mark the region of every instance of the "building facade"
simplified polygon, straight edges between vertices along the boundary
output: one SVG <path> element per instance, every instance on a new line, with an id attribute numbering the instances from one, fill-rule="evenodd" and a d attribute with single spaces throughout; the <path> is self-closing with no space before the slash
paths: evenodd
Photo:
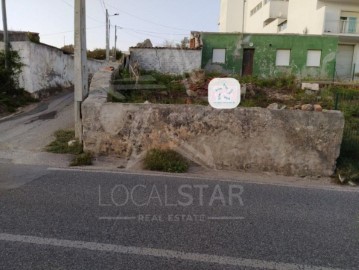
<path id="1" fill-rule="evenodd" d="M 308 35 L 284 34 L 286 35 L 266 34 L 217 33 L 201 33 L 201 38 L 203 43 L 202 52 L 202 68 L 208 71 L 213 72 L 236 74 L 240 74 L 244 76 L 256 76 L 266 78 L 294 75 L 298 78 L 302 79 L 331 80 L 335 79 L 336 68 L 336 53 L 338 49 L 338 37 L 332 36 Z"/>
<path id="2" fill-rule="evenodd" d="M 359 0 L 242 0 L 222 0 L 219 27 L 220 32 L 237 32 L 246 33 L 279 34 L 317 35 L 325 37 L 338 37 L 338 45 L 335 62 L 335 77 L 339 80 L 351 80 L 358 76 L 359 70 Z"/>

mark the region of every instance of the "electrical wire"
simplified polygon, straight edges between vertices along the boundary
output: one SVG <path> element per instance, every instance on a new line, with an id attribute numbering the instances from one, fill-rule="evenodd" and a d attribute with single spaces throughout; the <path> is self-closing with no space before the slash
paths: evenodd
<path id="1" fill-rule="evenodd" d="M 129 16 L 133 17 L 139 20 L 141 20 L 145 22 L 159 26 L 170 29 L 177 30 L 187 31 L 191 31 L 191 30 L 180 28 L 170 26 L 161 24 L 151 21 L 147 19 L 142 18 L 126 11 L 118 9 L 118 8 L 112 5 L 108 4 L 108 6 L 119 12 L 121 12 L 128 15 Z"/>
<path id="2" fill-rule="evenodd" d="M 41 34 L 42 37 L 46 36 L 50 36 L 63 34 L 68 33 L 73 33 L 76 31 L 72 30 L 67 31 L 53 33 Z M 105 27 L 105 25 L 100 25 L 102 26 L 91 27 L 85 29 L 87 30 L 91 30 L 100 28 Z"/>
<path id="3" fill-rule="evenodd" d="M 100 21 L 100 20 L 86 14 L 86 18 L 87 16 L 88 18 L 93 20 L 97 22 L 101 22 L 101 23 L 104 21 Z M 74 6 L 66 1 L 64 0 L 60 0 L 67 5 L 72 8 L 74 8 Z"/>

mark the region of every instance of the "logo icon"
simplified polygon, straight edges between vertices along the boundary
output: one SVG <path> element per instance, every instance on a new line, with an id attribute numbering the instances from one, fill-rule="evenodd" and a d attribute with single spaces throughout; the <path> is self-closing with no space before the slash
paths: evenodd
<path id="1" fill-rule="evenodd" d="M 208 99 L 209 103 L 213 108 L 220 109 L 233 109 L 237 107 L 240 103 L 241 97 L 241 91 L 240 93 L 241 88 L 239 83 L 237 79 L 231 78 L 214 78 L 210 83 L 208 87 Z"/>

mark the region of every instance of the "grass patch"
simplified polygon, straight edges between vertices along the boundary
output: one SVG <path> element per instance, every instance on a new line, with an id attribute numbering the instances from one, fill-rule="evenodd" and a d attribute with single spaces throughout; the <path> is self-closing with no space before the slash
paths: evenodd
<path id="1" fill-rule="evenodd" d="M 52 153 L 65 154 L 76 154 L 74 155 L 80 154 L 83 152 L 83 148 L 81 144 L 76 140 L 75 144 L 71 146 L 67 145 L 69 141 L 75 140 L 75 132 L 72 130 L 59 130 L 55 132 L 55 140 L 49 144 L 46 148 L 47 151 Z"/>
<path id="2" fill-rule="evenodd" d="M 87 152 L 84 152 L 79 154 L 74 157 L 70 164 L 70 166 L 88 166 L 92 165 L 92 161 L 93 157 L 91 153 Z"/>
<path id="3" fill-rule="evenodd" d="M 153 89 L 141 89 L 141 80 L 138 85 L 139 89 L 125 90 L 121 90 L 120 94 L 124 97 L 118 98 L 116 91 L 111 93 L 111 92 L 108 93 L 107 102 L 134 103 L 143 103 L 146 101 L 156 104 L 187 104 L 208 105 L 208 102 L 200 98 L 189 98 L 186 92 L 186 88 L 182 81 L 188 76 L 188 74 L 180 75 L 163 74 L 155 71 L 142 71 L 141 76 L 149 75 L 154 78 L 154 82 L 146 83 L 143 84 L 150 84 L 164 86 L 164 89 L 156 89 L 156 87 Z M 129 77 L 127 71 L 122 71 L 112 79 L 122 78 L 123 79 Z M 121 82 L 122 85 L 132 85 L 135 83 L 132 81 L 125 82 Z M 114 84 L 119 84 L 115 81 L 113 81 Z"/>
<path id="4" fill-rule="evenodd" d="M 75 132 L 72 130 L 59 130 L 55 132 L 55 140 L 46 147 L 46 151 L 53 153 L 62 154 L 70 154 L 75 155 L 69 166 L 85 166 L 92 165 L 92 161 L 93 157 L 91 153 L 83 151 L 83 145 L 79 143 L 79 141 L 75 139 Z M 71 141 L 75 141 L 71 146 L 67 143 Z"/>
<path id="5" fill-rule="evenodd" d="M 168 172 L 179 173 L 183 173 L 187 171 L 189 167 L 189 162 L 183 157 L 178 153 L 172 150 L 166 149 L 168 150 L 153 149 L 148 151 L 145 157 L 144 161 L 144 165 L 145 169 L 157 171 Z"/>

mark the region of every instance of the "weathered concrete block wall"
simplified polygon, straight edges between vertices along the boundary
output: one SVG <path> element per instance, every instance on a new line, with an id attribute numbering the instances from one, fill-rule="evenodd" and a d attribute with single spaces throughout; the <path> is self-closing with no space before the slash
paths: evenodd
<path id="1" fill-rule="evenodd" d="M 24 66 L 20 75 L 20 86 L 30 93 L 35 93 L 42 90 L 54 87 L 68 87 L 73 84 L 74 76 L 74 57 L 71 55 L 64 54 L 61 50 L 47 45 L 34 43 L 27 41 L 22 42 L 12 42 L 12 46 L 14 50 L 18 51 L 22 59 Z M 99 70 L 100 67 L 104 65 L 104 61 L 88 60 L 88 69 L 90 73 L 94 73 Z M 0 43 L 0 47 L 3 48 L 3 43 Z"/>
<path id="2" fill-rule="evenodd" d="M 154 147 L 170 148 L 174 149 L 193 161 L 210 168 L 225 170 L 252 171 L 258 172 L 268 171 L 286 175 L 317 176 L 328 176 L 334 173 L 336 160 L 339 155 L 344 125 L 344 119 L 342 113 L 333 111 L 320 113 L 312 112 L 281 110 L 271 110 L 259 108 L 239 108 L 232 110 L 217 110 L 206 106 L 180 105 L 132 104 L 107 103 L 106 98 L 110 73 L 101 72 L 95 75 L 95 80 L 99 85 L 92 85 L 89 98 L 83 103 L 83 134 L 85 150 L 100 154 L 111 154 L 131 160 L 140 160 L 146 151 Z"/>
<path id="3" fill-rule="evenodd" d="M 201 50 L 186 49 L 168 48 L 130 48 L 131 62 L 138 61 L 141 69 L 146 70 L 155 70 L 163 73 L 178 74 L 182 74 L 186 72 L 190 72 L 195 69 L 201 69 L 201 62 L 202 54 Z"/>

